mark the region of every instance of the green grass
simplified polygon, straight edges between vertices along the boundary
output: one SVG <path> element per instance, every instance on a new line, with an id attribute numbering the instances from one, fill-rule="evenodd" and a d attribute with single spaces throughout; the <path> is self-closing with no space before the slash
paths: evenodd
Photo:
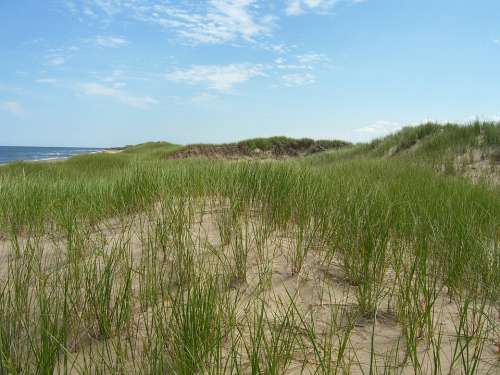
<path id="1" fill-rule="evenodd" d="M 331 140 L 320 140 L 316 141 L 308 138 L 296 139 L 285 137 L 271 137 L 269 138 L 257 138 L 245 140 L 237 143 L 238 146 L 252 151 L 259 149 L 262 151 L 269 151 L 284 152 L 285 149 L 304 150 L 310 149 L 314 146 L 318 146 L 327 149 L 344 147 L 349 144 L 346 142 Z"/>
<path id="2" fill-rule="evenodd" d="M 0 373 L 178 373 L 183 374 L 268 373 L 281 374 L 296 368 L 323 374 L 340 374 L 352 371 L 398 373 L 394 368 L 413 368 L 416 373 L 448 373 L 452 370 L 469 374 L 495 371 L 495 363 L 486 364 L 482 359 L 498 338 L 498 308 L 500 277 L 500 188 L 436 172 L 423 160 L 443 150 L 458 150 L 476 145 L 479 133 L 483 147 L 496 147 L 499 125 L 479 124 L 464 128 L 431 125 L 407 129 L 384 140 L 297 160 L 236 163 L 204 159 L 168 160 L 164 156 L 178 147 L 167 143 L 153 143 L 130 147 L 118 154 L 83 155 L 58 163 L 14 163 L 0 169 Z M 382 357 L 376 353 L 377 328 L 385 322 L 377 317 L 389 315 L 402 334 L 394 347 Z M 334 296 L 326 276 L 304 296 L 299 287 L 310 282 L 313 271 L 321 275 L 335 274 L 346 295 L 344 300 Z M 366 359 L 352 341 L 364 326 L 373 339 Z M 308 306 L 303 300 L 319 294 L 323 296 Z M 447 332 L 436 322 L 448 318 Z M 390 150 L 401 157 L 382 157 Z"/>
<path id="3" fill-rule="evenodd" d="M 311 163 L 330 163 L 339 160 L 349 160 L 357 158 L 397 158 L 428 165 L 433 165 L 445 162 L 447 158 L 451 158 L 464 153 L 472 149 L 476 149 L 497 155 L 500 143 L 500 124 L 488 122 L 475 122 L 467 125 L 428 123 L 413 127 L 406 127 L 395 133 L 366 144 L 361 144 L 328 153 L 311 156 Z"/>
<path id="4" fill-rule="evenodd" d="M 197 144 L 189 145 L 179 148 L 169 155 L 171 158 L 180 157 L 190 157 L 194 155 L 212 158 L 216 157 L 231 158 L 239 158 L 250 157 L 257 158 L 265 157 L 278 158 L 287 156 L 291 157 L 295 157 L 312 154 L 331 149 L 338 149 L 349 146 L 351 143 L 337 140 L 315 140 L 307 138 L 296 139 L 280 136 L 275 137 L 247 139 L 236 143 L 216 144 Z"/>
<path id="5" fill-rule="evenodd" d="M 166 142 L 149 142 L 138 145 L 126 147 L 123 152 L 124 155 L 128 156 L 132 155 L 144 160 L 154 160 L 160 159 L 173 152 L 181 148 L 182 146 L 177 145 Z"/>

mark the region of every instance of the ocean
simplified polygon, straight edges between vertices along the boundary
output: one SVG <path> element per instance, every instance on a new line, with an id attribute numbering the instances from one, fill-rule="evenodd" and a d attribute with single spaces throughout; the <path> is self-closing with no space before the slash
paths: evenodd
<path id="1" fill-rule="evenodd" d="M 15 161 L 51 160 L 56 159 L 61 159 L 80 154 L 100 151 L 103 149 L 97 148 L 87 148 L 65 147 L 36 147 L 14 146 L 0 146 L 0 164 L 3 164 Z"/>

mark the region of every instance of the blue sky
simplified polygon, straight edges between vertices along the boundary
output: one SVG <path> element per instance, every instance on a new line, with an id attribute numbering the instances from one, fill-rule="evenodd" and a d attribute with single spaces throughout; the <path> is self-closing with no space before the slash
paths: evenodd
<path id="1" fill-rule="evenodd" d="M 466 122 L 475 118 L 500 120 L 500 1 L 492 0 L 165 0 L 0 0 L 0 145 L 81 146 L 117 146 L 153 140 L 166 140 L 177 143 L 224 142 L 259 136 L 281 135 L 363 141 L 382 136 L 403 126 L 429 120 Z"/>

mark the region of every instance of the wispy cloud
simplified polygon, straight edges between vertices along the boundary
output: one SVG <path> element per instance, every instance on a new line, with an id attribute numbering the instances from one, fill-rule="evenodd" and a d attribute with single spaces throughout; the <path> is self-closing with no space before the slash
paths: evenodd
<path id="1" fill-rule="evenodd" d="M 231 90 L 236 85 L 241 84 L 253 78 L 264 74 L 265 65 L 235 64 L 228 65 L 196 65 L 186 69 L 179 69 L 169 73 L 164 77 L 168 80 L 176 82 L 182 82 L 194 85 L 197 84 L 204 84 L 209 88 L 218 91 L 226 92 Z"/>
<path id="2" fill-rule="evenodd" d="M 172 71 L 166 74 L 165 78 L 170 81 L 184 83 L 192 85 L 203 85 L 207 88 L 221 92 L 226 92 L 230 91 L 237 86 L 257 77 L 266 77 L 269 79 L 279 79 L 279 84 L 289 87 L 296 87 L 309 85 L 316 82 L 315 70 L 324 62 L 329 61 L 326 55 L 311 52 L 291 57 L 291 63 L 284 57 L 277 58 L 271 63 L 263 63 L 259 64 L 245 63 L 221 65 L 194 65 L 188 68 L 180 68 Z"/>
<path id="3" fill-rule="evenodd" d="M 130 94 L 116 87 L 103 85 L 103 84 L 92 82 L 94 83 L 87 83 L 80 85 L 80 89 L 85 95 L 94 96 L 98 96 L 109 97 L 129 106 L 137 108 L 145 108 L 158 102 L 155 98 L 148 96 L 138 96 Z"/>
<path id="4" fill-rule="evenodd" d="M 73 57 L 76 52 L 80 50 L 80 47 L 75 45 L 71 45 L 69 46 L 64 46 L 56 48 L 52 48 L 48 50 L 45 56 L 46 64 L 47 66 L 56 67 L 64 65 Z"/>
<path id="5" fill-rule="evenodd" d="M 247 41 L 253 41 L 257 38 L 270 32 L 272 28 L 274 16 L 258 13 L 257 0 L 210 0 L 204 5 L 186 5 L 182 7 L 167 5 L 156 5 L 149 8 L 142 8 L 136 16 L 140 19 L 175 31 L 177 35 L 191 43 L 200 44 L 218 44 L 230 42 Z M 197 4 L 187 2 L 184 4 Z"/>
<path id="6" fill-rule="evenodd" d="M 42 84 L 54 84 L 58 82 L 58 80 L 53 78 L 42 78 L 35 80 L 35 83 Z"/>
<path id="7" fill-rule="evenodd" d="M 280 57 L 274 60 L 274 67 L 280 70 L 295 71 L 299 73 L 304 77 L 304 71 L 315 71 L 318 67 L 325 66 L 330 60 L 326 55 L 312 52 L 297 55 L 291 58 Z"/>
<path id="8" fill-rule="evenodd" d="M 197 103 L 203 103 L 212 101 L 216 99 L 217 97 L 218 96 L 208 93 L 204 92 L 206 93 L 201 93 L 196 95 L 191 98 L 191 101 Z"/>
<path id="9" fill-rule="evenodd" d="M 96 17 L 100 14 L 111 18 L 119 14 L 135 20 L 156 25 L 172 31 L 181 38 L 191 43 L 200 44 L 217 44 L 229 42 L 252 41 L 271 31 L 275 17 L 268 13 L 264 12 L 263 2 L 259 0 L 211 0 L 202 2 L 194 1 L 179 2 L 175 5 L 169 2 L 145 0 L 87 0 L 84 4 L 79 6 L 73 1 L 68 1 L 67 8 L 71 13 L 79 17 Z"/>
<path id="10" fill-rule="evenodd" d="M 379 136 L 386 135 L 401 129 L 402 127 L 401 123 L 382 120 L 380 120 L 370 125 L 366 126 L 355 130 L 358 132 L 367 134 L 375 136 Z"/>
<path id="11" fill-rule="evenodd" d="M 341 3 L 348 3 L 355 4 L 362 3 L 368 0 L 287 0 L 285 12 L 288 16 L 297 16 L 308 12 L 312 12 L 320 14 L 327 14 L 336 6 Z"/>
<path id="12" fill-rule="evenodd" d="M 493 40 L 493 43 L 498 44 L 500 44 L 500 39 L 497 39 Z"/>
<path id="13" fill-rule="evenodd" d="M 303 65 L 310 64 L 316 64 L 328 61 L 328 60 L 327 56 L 323 54 L 313 53 L 305 53 L 307 54 L 302 54 L 297 56 L 297 59 L 300 64 L 305 64 Z"/>
<path id="14" fill-rule="evenodd" d="M 0 102 L 0 110 L 1 110 L 17 117 L 23 117 L 26 113 L 23 107 L 19 102 L 13 101 L 2 101 L 4 102 Z"/>
<path id="15" fill-rule="evenodd" d="M 289 45 L 282 43 L 274 44 L 276 43 L 261 43 L 260 46 L 261 49 L 282 55 L 286 54 L 292 50 L 297 47 L 294 45 Z"/>
<path id="16" fill-rule="evenodd" d="M 312 73 L 308 72 L 303 72 L 305 73 L 299 73 L 287 74 L 282 76 L 282 79 L 286 87 L 296 87 L 308 85 L 315 83 L 316 80 L 315 77 Z"/>
<path id="17" fill-rule="evenodd" d="M 100 79 L 101 80 L 107 84 L 111 84 L 116 87 L 117 85 L 119 86 L 123 86 L 127 84 L 123 81 L 126 81 L 129 77 L 129 75 L 125 69 L 126 68 L 114 68 L 110 72 L 106 74 L 101 76 Z"/>
<path id="18" fill-rule="evenodd" d="M 66 62 L 66 58 L 63 56 L 50 56 L 47 60 L 47 65 L 55 67 L 56 66 L 60 66 L 65 64 Z"/>
<path id="19" fill-rule="evenodd" d="M 125 38 L 117 36 L 97 36 L 93 41 L 97 46 L 107 48 L 115 48 L 122 47 L 128 44 L 129 43 Z"/>

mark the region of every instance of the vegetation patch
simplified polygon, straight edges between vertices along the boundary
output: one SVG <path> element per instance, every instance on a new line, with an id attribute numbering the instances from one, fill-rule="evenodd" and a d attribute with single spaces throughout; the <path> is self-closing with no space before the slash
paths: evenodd
<path id="1" fill-rule="evenodd" d="M 418 163 L 404 157 L 360 157 L 363 145 L 301 158 L 291 158 L 270 163 L 251 160 L 236 163 L 205 158 L 169 160 L 164 157 L 179 147 L 161 142 L 126 148 L 123 152 L 83 155 L 56 163 L 15 163 L 0 168 L 0 374 L 247 374 L 379 374 L 491 374 L 498 373 L 500 336 L 499 306 L 500 288 L 500 188 L 449 174 L 438 173 L 425 162 Z M 418 142 L 404 148 L 418 155 L 416 146 L 444 132 L 440 129 L 415 135 Z M 452 140 L 459 144 L 464 137 L 462 133 Z M 245 147 L 269 147 L 256 142 Z"/>
<path id="2" fill-rule="evenodd" d="M 198 144 L 186 146 L 168 155 L 168 158 L 178 159 L 194 157 L 199 157 L 225 159 L 249 159 L 284 158 L 304 156 L 328 150 L 336 149 L 348 146 L 350 143 L 334 140 L 314 140 L 306 138 L 300 139 L 295 139 L 284 137 L 273 137 L 269 138 L 258 138 L 246 140 L 236 143 L 222 144 L 218 145 L 210 144 Z"/>
<path id="3" fill-rule="evenodd" d="M 368 159 L 378 158 L 383 159 L 400 159 L 409 163 L 428 166 L 437 171 L 449 174 L 465 176 L 476 182 L 482 180 L 494 185 L 500 185 L 500 165 L 498 156 L 500 152 L 500 123 L 482 122 L 476 122 L 468 125 L 428 123 L 413 127 L 406 127 L 395 133 L 366 144 L 359 144 L 310 157 L 311 164 L 328 164 L 337 162 L 341 160 Z"/>

